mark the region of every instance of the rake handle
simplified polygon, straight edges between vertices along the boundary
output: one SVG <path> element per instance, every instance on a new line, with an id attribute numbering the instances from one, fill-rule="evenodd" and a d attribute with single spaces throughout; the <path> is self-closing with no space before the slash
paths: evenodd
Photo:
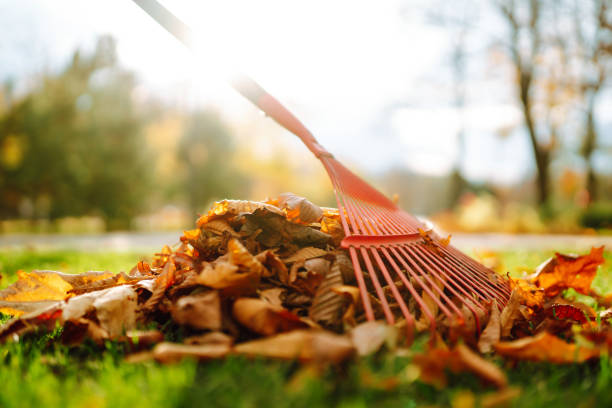
<path id="1" fill-rule="evenodd" d="M 283 127 L 301 139 L 310 151 L 318 158 L 334 157 L 320 145 L 309 130 L 285 107 L 254 80 L 247 75 L 241 74 L 229 80 L 233 88 Z M 184 23 L 156 0 L 132 0 L 144 11 L 171 34 L 190 49 L 193 50 L 192 44 L 193 34 L 191 28 Z"/>

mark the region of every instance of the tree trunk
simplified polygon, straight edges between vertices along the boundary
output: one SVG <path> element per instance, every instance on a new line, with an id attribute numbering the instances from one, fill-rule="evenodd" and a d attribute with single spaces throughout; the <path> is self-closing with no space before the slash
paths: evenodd
<path id="1" fill-rule="evenodd" d="M 531 144 L 536 166 L 537 178 L 538 205 L 545 206 L 548 202 L 550 192 L 549 181 L 549 169 L 550 155 L 549 151 L 542 148 L 538 142 L 531 107 L 530 99 L 528 94 L 531 86 L 531 73 L 519 72 L 520 84 L 520 97 L 524 118 Z"/>
<path id="2" fill-rule="evenodd" d="M 594 117 L 595 95 L 592 95 L 589 99 L 587 108 L 586 129 L 585 138 L 581 149 L 581 153 L 585 161 L 587 170 L 586 171 L 587 183 L 586 187 L 589 195 L 589 202 L 594 202 L 597 198 L 597 179 L 592 164 L 592 154 L 595 149 L 597 137 Z"/>

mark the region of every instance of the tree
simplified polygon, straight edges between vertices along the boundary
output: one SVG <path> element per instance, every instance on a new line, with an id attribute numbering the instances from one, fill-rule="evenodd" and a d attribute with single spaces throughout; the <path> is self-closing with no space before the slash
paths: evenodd
<path id="1" fill-rule="evenodd" d="M 131 97 L 136 83 L 133 75 L 117 64 L 114 41 L 108 36 L 99 39 L 94 52 L 88 55 L 76 50 L 69 64 L 60 73 L 42 73 L 38 85 L 22 98 L 13 102 L 0 118 L 0 193 L 3 198 L 0 204 L 0 217 L 55 218 L 66 216 L 97 215 L 104 217 L 111 228 L 126 228 L 131 218 L 142 210 L 147 203 L 146 192 L 150 185 L 147 150 L 142 138 L 143 117 L 133 105 Z"/>
<path id="2" fill-rule="evenodd" d="M 597 200 L 597 180 L 592 162 L 593 153 L 596 149 L 598 136 L 595 118 L 595 109 L 597 105 L 600 93 L 612 71 L 612 16 L 610 8 L 611 4 L 610 0 L 593 0 L 588 8 L 583 3 L 574 1 L 570 9 L 573 17 L 572 21 L 574 26 L 575 49 L 574 54 L 579 66 L 578 83 L 584 105 L 584 134 L 580 152 L 587 166 L 587 188 L 591 201 Z"/>
<path id="3" fill-rule="evenodd" d="M 248 183 L 247 178 L 236 169 L 232 164 L 234 149 L 232 135 L 220 118 L 218 114 L 210 110 L 193 112 L 188 118 L 188 122 L 180 142 L 178 154 L 182 165 L 182 178 L 181 189 L 186 194 L 189 205 L 193 213 L 201 213 L 212 201 L 236 195 L 245 191 Z"/>
<path id="4" fill-rule="evenodd" d="M 550 185 L 549 168 L 553 149 L 557 143 L 557 135 L 553 126 L 545 126 L 547 135 L 538 134 L 536 119 L 533 111 L 534 99 L 533 90 L 536 78 L 536 62 L 543 48 L 543 34 L 541 16 L 541 5 L 539 0 L 496 0 L 496 4 L 508 27 L 508 40 L 505 47 L 513 66 L 517 88 L 517 93 L 534 157 L 537 173 L 538 201 L 541 206 L 547 204 L 550 196 Z"/>

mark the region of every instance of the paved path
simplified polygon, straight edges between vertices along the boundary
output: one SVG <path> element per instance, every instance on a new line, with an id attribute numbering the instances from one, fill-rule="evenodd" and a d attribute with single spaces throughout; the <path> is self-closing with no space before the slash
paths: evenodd
<path id="1" fill-rule="evenodd" d="M 25 248 L 48 249 L 68 249 L 86 251 L 148 252 L 159 249 L 165 244 L 177 244 L 181 231 L 174 232 L 151 233 L 129 232 L 121 232 L 96 235 L 74 235 L 14 234 L 0 235 L 0 249 L 21 249 Z M 612 249 L 612 236 L 562 235 L 521 235 L 499 234 L 453 234 L 451 241 L 453 245 L 463 250 L 482 249 L 501 249 L 516 250 L 520 249 L 557 250 L 583 250 L 595 246 L 605 245 L 608 249 Z"/>

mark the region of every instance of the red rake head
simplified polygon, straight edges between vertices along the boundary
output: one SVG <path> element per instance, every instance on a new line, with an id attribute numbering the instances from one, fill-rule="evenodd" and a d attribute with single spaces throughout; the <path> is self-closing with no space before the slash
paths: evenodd
<path id="1" fill-rule="evenodd" d="M 342 246 L 348 250 L 352 261 L 367 320 L 375 320 L 370 293 L 375 293 L 386 320 L 392 325 L 396 320 L 388 297 L 390 293 L 394 305 L 405 319 L 409 329 L 414 328 L 415 320 L 407 305 L 410 295 L 420 308 L 424 319 L 428 321 L 432 331 L 436 326 L 436 309 L 449 318 L 461 323 L 465 317 L 460 308 L 465 307 L 474 317 L 476 328 L 480 330 L 479 314 L 477 309 L 485 309 L 485 304 L 494 299 L 501 308 L 509 299 L 510 291 L 508 284 L 495 273 L 449 245 L 442 244 L 437 237 L 423 231 L 425 226 L 413 216 L 401 210 L 379 192 L 359 178 L 330 156 L 322 156 L 321 160 L 328 172 L 335 190 L 339 211 L 345 234 Z"/>

